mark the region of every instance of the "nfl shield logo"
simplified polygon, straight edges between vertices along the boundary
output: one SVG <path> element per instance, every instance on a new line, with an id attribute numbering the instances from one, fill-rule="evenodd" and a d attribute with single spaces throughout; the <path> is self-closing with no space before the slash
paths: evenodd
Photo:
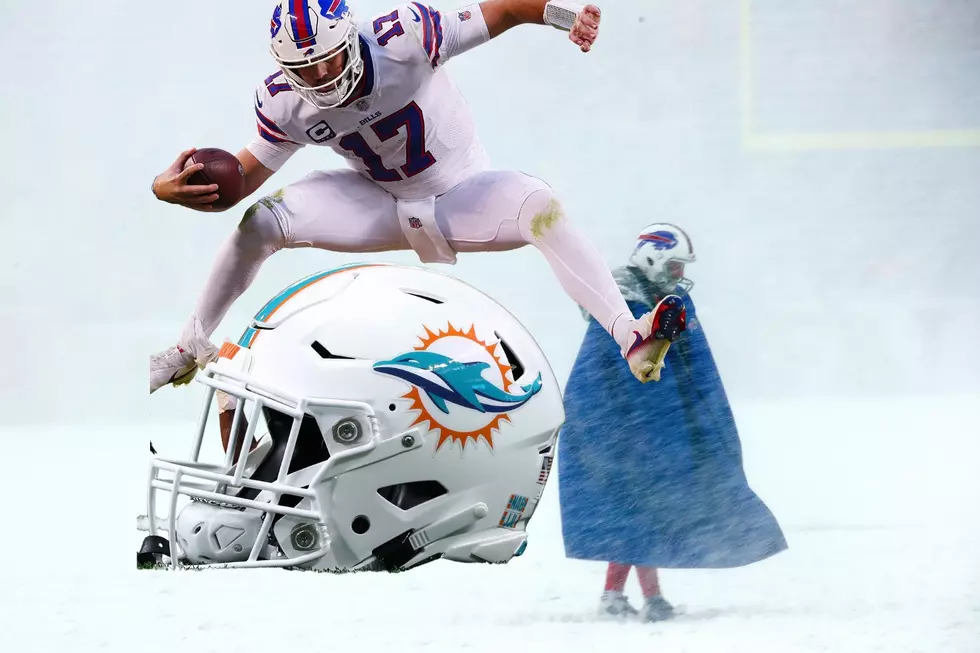
<path id="1" fill-rule="evenodd" d="M 408 222 L 409 226 L 414 229 L 418 229 L 422 228 L 422 223 L 420 219 L 416 217 L 409 217 Z"/>
<path id="2" fill-rule="evenodd" d="M 365 111 L 369 108 L 370 104 L 367 99 L 359 99 L 355 104 L 356 109 L 360 111 Z"/>
<path id="3" fill-rule="evenodd" d="M 458 13 L 458 17 L 461 22 L 464 21 L 469 20 L 472 16 L 471 12 L 469 11 L 462 11 Z"/>

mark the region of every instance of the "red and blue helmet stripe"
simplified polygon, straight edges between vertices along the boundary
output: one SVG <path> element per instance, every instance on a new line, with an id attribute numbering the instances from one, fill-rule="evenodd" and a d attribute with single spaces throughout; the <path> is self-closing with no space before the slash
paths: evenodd
<path id="1" fill-rule="evenodd" d="M 312 20 L 309 0 L 289 0 L 289 8 L 292 36 L 298 49 L 304 49 L 317 44 L 314 25 Z M 338 20 L 349 13 L 349 8 L 346 0 L 318 0 L 320 15 L 329 20 Z"/>
<path id="2" fill-rule="evenodd" d="M 304 49 L 316 44 L 314 29 L 310 15 L 309 0 L 289 0 L 289 12 L 290 24 L 293 39 L 296 43 L 297 49 Z"/>

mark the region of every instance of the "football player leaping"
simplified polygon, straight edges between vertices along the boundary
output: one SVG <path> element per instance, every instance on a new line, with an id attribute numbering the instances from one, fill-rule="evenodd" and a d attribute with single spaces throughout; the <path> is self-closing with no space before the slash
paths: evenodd
<path id="1" fill-rule="evenodd" d="M 467 104 L 443 66 L 451 59 L 521 24 L 546 24 L 567 32 L 569 40 L 588 53 L 597 39 L 601 13 L 595 5 L 579 6 L 563 0 L 489 0 L 444 13 L 422 2 L 405 3 L 363 22 L 355 20 L 345 0 L 286 0 L 274 6 L 270 26 L 271 53 L 278 67 L 255 89 L 256 136 L 237 156 L 245 171 L 247 196 L 256 190 L 304 145 L 328 146 L 347 160 L 350 170 L 316 171 L 252 205 L 221 250 L 178 344 L 150 358 L 150 393 L 167 384 L 183 384 L 218 354 L 209 338 L 233 302 L 250 286 L 263 262 L 277 250 L 309 246 L 339 252 L 374 252 L 414 249 L 422 262 L 454 263 L 457 253 L 510 250 L 530 244 L 541 250 L 567 294 L 595 318 L 614 337 L 635 377 L 641 381 L 658 380 L 664 354 L 684 321 L 682 301 L 671 295 L 641 319 L 634 319 L 600 253 L 572 224 L 552 189 L 544 181 L 522 173 L 490 169 Z M 189 174 L 201 166 L 183 167 L 194 150 L 187 151 L 153 181 L 156 198 L 198 210 L 214 210 L 217 186 L 188 185 Z"/>

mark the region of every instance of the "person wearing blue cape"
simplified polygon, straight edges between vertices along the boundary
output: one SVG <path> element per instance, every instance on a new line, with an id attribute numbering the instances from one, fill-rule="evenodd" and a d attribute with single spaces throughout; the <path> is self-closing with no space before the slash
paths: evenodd
<path id="1" fill-rule="evenodd" d="M 788 548 L 776 518 L 748 484 L 743 468 L 740 439 L 724 387 L 689 292 L 694 283 L 685 277 L 685 264 L 695 262 L 693 247 L 687 234 L 675 225 L 660 223 L 647 226 L 638 236 L 629 264 L 615 270 L 615 276 L 634 315 L 642 315 L 669 293 L 683 298 L 687 326 L 670 343 L 658 382 L 640 385 L 618 361 L 619 350 L 600 325 L 591 318 L 563 395 L 567 418 L 559 434 L 557 459 L 562 533 L 567 558 L 607 562 L 606 584 L 598 608 L 603 615 L 658 621 L 672 617 L 675 609 L 661 594 L 657 568 L 732 568 L 764 560 Z M 641 612 L 632 606 L 623 592 L 630 570 L 634 565 L 645 601 Z"/>

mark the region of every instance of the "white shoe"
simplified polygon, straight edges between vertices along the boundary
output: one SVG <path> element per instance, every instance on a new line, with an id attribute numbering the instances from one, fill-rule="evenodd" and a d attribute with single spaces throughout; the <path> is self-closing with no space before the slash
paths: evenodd
<path id="1" fill-rule="evenodd" d="M 676 295 L 668 295 L 658 302 L 654 309 L 637 320 L 632 325 L 627 347 L 623 352 L 623 356 L 627 361 L 633 374 L 640 382 L 659 381 L 664 364 L 664 359 L 673 340 L 686 329 L 686 308 L 681 298 Z"/>
<path id="2" fill-rule="evenodd" d="M 672 619 L 676 614 L 673 606 L 660 595 L 656 595 L 645 600 L 645 604 L 642 610 L 641 619 L 647 622 L 657 622 Z"/>
<path id="3" fill-rule="evenodd" d="M 621 592 L 605 591 L 601 597 L 598 611 L 601 616 L 617 618 L 631 618 L 638 616 L 638 611 L 631 605 L 626 597 Z"/>
<path id="4" fill-rule="evenodd" d="M 150 361 L 150 394 L 164 386 L 170 384 L 177 386 L 190 382 L 198 371 L 217 358 L 218 350 L 204 334 L 200 320 L 195 318 L 182 335 L 179 344 L 151 356 Z"/>

